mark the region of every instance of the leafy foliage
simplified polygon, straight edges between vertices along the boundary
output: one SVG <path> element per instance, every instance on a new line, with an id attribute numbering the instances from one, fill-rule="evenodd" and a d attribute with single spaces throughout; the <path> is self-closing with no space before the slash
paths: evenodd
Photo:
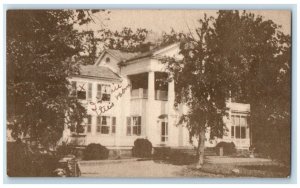
<path id="1" fill-rule="evenodd" d="M 106 147 L 101 145 L 102 144 L 97 144 L 91 143 L 93 144 L 89 144 L 85 149 L 83 153 L 83 159 L 86 160 L 100 160 L 107 159 L 109 154 L 109 151 Z"/>
<path id="2" fill-rule="evenodd" d="M 225 142 L 221 142 L 219 143 L 215 146 L 216 152 L 217 153 L 219 153 L 221 146 L 223 149 L 223 154 L 226 155 L 231 155 L 235 153 L 236 153 L 236 148 L 234 143 L 232 141 L 231 143 Z"/>
<path id="3" fill-rule="evenodd" d="M 205 16 L 203 20 L 200 20 L 200 29 L 197 31 L 198 39 L 196 39 L 190 35 L 186 35 L 185 39 L 180 44 L 180 52 L 183 56 L 183 60 L 177 60 L 173 58 L 167 58 L 163 60 L 167 65 L 171 78 L 175 80 L 176 103 L 183 103 L 189 107 L 189 111 L 188 114 L 183 114 L 179 123 L 186 123 L 192 139 L 193 136 L 203 139 L 207 127 L 211 127 L 217 135 L 222 135 L 223 131 L 223 123 L 222 118 L 226 113 L 226 100 L 229 96 L 229 92 L 231 87 L 231 82 L 232 78 L 230 62 L 228 61 L 224 61 L 226 58 L 214 53 L 216 46 L 213 41 L 216 34 L 212 27 L 210 25 L 213 19 Z"/>
<path id="4" fill-rule="evenodd" d="M 54 155 L 50 153 L 41 153 L 37 150 L 32 149 L 25 144 L 18 140 L 15 142 L 11 142 L 7 143 L 7 175 L 11 177 L 45 177 L 54 176 L 53 171 L 59 166 L 58 162 L 59 158 Z"/>
<path id="5" fill-rule="evenodd" d="M 151 157 L 152 153 L 152 143 L 147 139 L 136 139 L 134 142 L 134 147 L 132 149 L 132 153 L 134 157 Z"/>
<path id="6" fill-rule="evenodd" d="M 145 42 L 148 34 L 148 30 L 140 28 L 135 31 L 128 27 L 124 27 L 121 31 L 112 31 L 106 28 L 96 31 L 90 30 L 81 32 L 84 51 L 81 55 L 79 61 L 83 64 L 94 64 L 100 53 L 105 49 L 112 49 L 119 50 L 125 52 L 143 52 L 149 50 L 150 43 Z"/>
<path id="7" fill-rule="evenodd" d="M 273 21 L 269 20 L 264 21 L 261 16 L 256 16 L 251 13 L 235 11 L 219 11 L 217 18 L 204 16 L 204 18 L 199 20 L 200 25 L 195 32 L 195 36 L 192 34 L 187 35 L 182 33 L 183 39 L 176 33 L 168 37 L 171 41 L 177 41 L 180 37 L 180 52 L 183 56 L 182 60 L 171 58 L 165 58 L 164 61 L 167 65 L 171 78 L 175 80 L 176 100 L 177 103 L 183 103 L 189 107 L 189 112 L 181 117 L 180 123 L 185 122 L 190 132 L 191 137 L 195 136 L 199 138 L 198 150 L 202 151 L 200 156 L 204 154 L 204 137 L 206 128 L 211 126 L 211 131 L 217 136 L 223 135 L 224 127 L 222 117 L 227 114 L 226 101 L 231 97 L 233 101 L 251 103 L 251 124 L 253 127 L 254 135 L 253 139 L 259 142 L 274 142 L 275 135 L 285 140 L 281 146 L 288 146 L 290 121 L 290 36 L 286 35 L 279 31 L 280 26 L 276 25 Z"/>
<path id="8" fill-rule="evenodd" d="M 109 30 L 100 30 L 99 32 L 101 33 L 101 37 L 105 44 L 105 47 L 111 49 L 115 49 L 127 52 L 133 52 L 142 51 L 145 46 L 144 42 L 147 36 L 148 32 L 148 30 L 140 28 L 138 29 L 134 32 L 131 28 L 125 27 L 120 31 L 117 31 L 113 32 Z"/>
<path id="9" fill-rule="evenodd" d="M 17 138 L 22 135 L 28 135 L 32 140 L 36 140 L 43 145 L 53 145 L 61 136 L 65 122 L 69 127 L 73 124 L 80 125 L 85 114 L 85 110 L 77 100 L 69 97 L 69 91 L 68 87 L 69 83 L 67 79 L 70 75 L 78 74 L 78 64 L 74 62 L 79 58 L 79 54 L 83 49 L 81 42 L 82 35 L 73 27 L 76 23 L 82 24 L 89 21 L 86 17 L 82 18 L 84 10 L 79 11 L 67 10 L 9 10 L 7 13 L 7 103 L 8 121 L 11 129 L 13 137 Z M 64 119 L 67 115 L 68 119 Z"/>
<path id="10" fill-rule="evenodd" d="M 189 165 L 195 163 L 196 159 L 196 155 L 192 155 L 179 150 L 175 150 L 170 153 L 169 160 L 168 160 L 171 164 L 178 165 Z"/>

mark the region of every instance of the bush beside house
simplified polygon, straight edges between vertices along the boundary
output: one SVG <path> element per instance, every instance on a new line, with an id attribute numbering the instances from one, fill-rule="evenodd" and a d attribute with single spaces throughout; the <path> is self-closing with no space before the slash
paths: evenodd
<path id="1" fill-rule="evenodd" d="M 219 154 L 220 152 L 220 148 L 223 148 L 223 155 L 231 155 L 236 153 L 236 148 L 234 143 L 232 142 L 228 143 L 230 142 L 219 142 L 215 147 L 216 153 Z"/>
<path id="2" fill-rule="evenodd" d="M 154 153 L 153 155 L 154 159 L 158 160 L 162 160 L 169 159 L 171 155 L 171 148 L 169 147 L 157 147 L 154 149 Z"/>
<path id="3" fill-rule="evenodd" d="M 105 147 L 100 144 L 91 143 L 93 144 L 89 144 L 85 149 L 83 153 L 83 159 L 86 160 L 99 160 L 108 159 L 109 154 L 109 150 Z"/>
<path id="4" fill-rule="evenodd" d="M 151 157 L 152 153 L 152 143 L 147 139 L 136 139 L 134 142 L 134 147 L 132 149 L 132 155 L 135 157 L 140 157 L 144 158 Z"/>
<path id="5" fill-rule="evenodd" d="M 175 150 L 170 153 L 169 161 L 171 164 L 178 165 L 186 165 L 194 163 L 198 160 L 197 159 L 196 155 L 192 155 L 179 150 Z"/>

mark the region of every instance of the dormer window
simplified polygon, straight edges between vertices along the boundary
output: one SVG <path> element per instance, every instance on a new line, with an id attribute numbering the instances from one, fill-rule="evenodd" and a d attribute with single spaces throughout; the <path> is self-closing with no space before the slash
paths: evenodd
<path id="1" fill-rule="evenodd" d="M 106 63 L 110 63 L 110 58 L 108 56 L 105 60 Z"/>

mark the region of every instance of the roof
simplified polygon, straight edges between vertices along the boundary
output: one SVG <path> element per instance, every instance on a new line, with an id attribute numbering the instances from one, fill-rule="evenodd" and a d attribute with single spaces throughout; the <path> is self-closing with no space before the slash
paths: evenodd
<path id="1" fill-rule="evenodd" d="M 148 51 L 142 53 L 138 53 L 138 54 L 132 57 L 122 61 L 123 66 L 124 65 L 128 64 L 128 62 L 139 59 L 147 57 L 155 56 L 156 53 L 161 50 L 172 46 L 175 45 L 179 44 L 177 43 L 173 43 L 171 44 L 170 44 L 162 46 L 158 46 Z"/>
<path id="2" fill-rule="evenodd" d="M 108 50 L 104 50 L 108 53 L 122 61 L 130 59 L 138 55 L 140 53 L 136 52 L 138 53 L 123 52 L 119 50 L 118 50 L 106 49 Z"/>
<path id="3" fill-rule="evenodd" d="M 179 43 L 174 43 L 163 46 L 159 46 L 152 49 L 148 51 L 144 52 L 134 52 L 136 53 L 128 52 L 124 52 L 119 50 L 107 49 L 103 52 L 99 59 L 100 59 L 105 55 L 103 54 L 107 53 L 113 56 L 118 59 L 120 63 L 124 65 L 131 61 L 138 59 L 144 58 L 145 57 L 149 57 L 153 56 L 156 52 L 165 48 L 175 45 Z M 98 60 L 96 64 L 100 63 L 99 62 Z"/>
<path id="4" fill-rule="evenodd" d="M 108 67 L 92 65 L 81 65 L 80 68 L 80 76 L 89 77 L 103 78 L 115 80 L 120 80 L 120 77 L 110 69 Z"/>

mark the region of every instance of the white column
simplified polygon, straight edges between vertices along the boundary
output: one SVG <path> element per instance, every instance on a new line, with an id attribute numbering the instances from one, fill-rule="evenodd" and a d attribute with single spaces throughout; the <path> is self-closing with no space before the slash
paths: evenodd
<path id="1" fill-rule="evenodd" d="M 168 97 L 169 111 L 169 115 L 175 115 L 174 105 L 175 97 L 175 87 L 174 80 L 172 80 L 172 81 L 168 83 Z"/>
<path id="2" fill-rule="evenodd" d="M 147 137 L 152 143 L 153 144 L 155 136 L 154 134 L 155 134 L 156 127 L 155 120 L 153 116 L 154 107 L 155 93 L 155 73 L 153 72 L 149 72 L 148 75 L 148 95 L 147 110 L 147 114 L 146 119 L 147 117 L 146 129 L 146 133 L 145 133 Z"/>
<path id="3" fill-rule="evenodd" d="M 175 130 L 179 128 L 176 127 L 176 113 L 174 107 L 175 94 L 174 85 L 174 80 L 172 80 L 172 81 L 168 83 L 168 135 L 169 139 L 168 143 L 170 146 L 174 145 L 178 145 L 176 139 L 173 139 L 178 137 L 178 131 Z"/>
<path id="4" fill-rule="evenodd" d="M 155 76 L 155 72 L 149 72 L 148 75 L 148 100 L 154 100 L 155 96 L 155 81 L 154 83 Z"/>

